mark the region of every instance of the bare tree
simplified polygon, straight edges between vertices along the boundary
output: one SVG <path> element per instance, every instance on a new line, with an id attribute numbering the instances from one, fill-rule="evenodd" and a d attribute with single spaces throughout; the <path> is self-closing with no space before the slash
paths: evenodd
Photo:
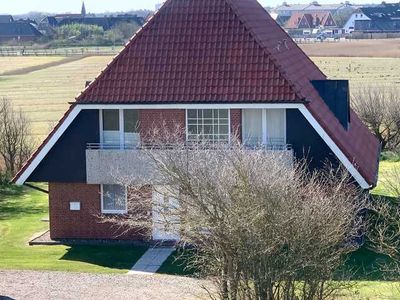
<path id="1" fill-rule="evenodd" d="M 355 110 L 363 121 L 370 129 L 380 142 L 383 150 L 387 148 L 397 148 L 400 142 L 400 107 L 399 103 L 400 99 L 400 87 L 381 86 L 379 87 L 364 87 L 357 91 L 352 97 L 352 103 Z"/>
<path id="2" fill-rule="evenodd" d="M 18 111 L 14 109 L 10 101 L 3 97 L 0 101 L 0 154 L 4 162 L 7 176 L 12 176 L 22 167 L 24 162 L 28 159 L 32 152 L 33 148 L 33 144 L 30 135 L 30 123 L 21 110 Z"/>
<path id="3" fill-rule="evenodd" d="M 362 220 L 359 214 L 365 205 L 356 187 L 350 183 L 348 175 L 343 172 L 331 170 L 316 174 L 308 174 L 304 165 L 293 161 L 290 151 L 269 151 L 261 147 L 249 149 L 238 143 L 224 144 L 212 144 L 205 142 L 187 144 L 182 142 L 181 133 L 174 134 L 157 132 L 161 139 L 153 138 L 152 145 L 144 150 L 155 172 L 151 181 L 155 191 L 176 201 L 153 202 L 149 197 L 144 197 L 145 208 L 133 196 L 129 217 L 116 219 L 111 216 L 104 221 L 149 232 L 157 225 L 164 225 L 179 238 L 183 246 L 189 245 L 195 248 L 189 258 L 190 266 L 200 271 L 214 282 L 217 288 L 217 293 L 210 292 L 210 298 L 229 299 L 325 299 L 333 296 L 341 284 L 332 280 L 333 274 L 343 262 L 345 255 L 359 247 L 354 241 L 362 231 Z M 136 192 L 144 188 L 141 178 L 117 176 L 121 184 L 127 185 Z M 155 219 L 142 214 L 150 207 L 159 218 L 160 224 L 154 224 Z"/>

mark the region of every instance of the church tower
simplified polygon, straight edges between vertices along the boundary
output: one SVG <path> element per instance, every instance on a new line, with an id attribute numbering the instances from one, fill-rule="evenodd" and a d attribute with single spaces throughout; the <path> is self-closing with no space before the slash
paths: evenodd
<path id="1" fill-rule="evenodd" d="M 82 2 L 81 14 L 82 16 L 86 16 L 86 11 L 85 4 L 86 3 Z"/>

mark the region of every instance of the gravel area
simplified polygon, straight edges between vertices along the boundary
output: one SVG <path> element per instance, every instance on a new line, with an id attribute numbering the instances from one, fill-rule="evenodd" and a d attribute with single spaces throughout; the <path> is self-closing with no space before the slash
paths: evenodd
<path id="1" fill-rule="evenodd" d="M 137 300 L 152 299 L 156 300 L 195 299 L 207 299 L 207 295 L 201 287 L 205 283 L 204 281 L 183 277 L 163 275 L 106 275 L 81 273 L 28 271 L 4 271 L 0 270 L 0 299 L 93 299 L 133 299 Z"/>

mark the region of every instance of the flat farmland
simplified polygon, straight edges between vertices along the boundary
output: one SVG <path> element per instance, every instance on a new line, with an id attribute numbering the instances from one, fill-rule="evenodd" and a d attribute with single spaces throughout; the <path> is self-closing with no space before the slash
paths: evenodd
<path id="1" fill-rule="evenodd" d="M 9 98 L 17 107 L 22 109 L 32 121 L 33 127 L 33 134 L 38 143 L 46 136 L 50 129 L 60 118 L 78 93 L 83 90 L 86 81 L 93 80 L 113 57 L 107 56 L 91 56 L 70 60 L 63 57 L 0 57 L 0 96 Z M 363 85 L 379 85 L 383 84 L 400 85 L 400 58 L 377 58 L 355 57 L 313 57 L 314 62 L 332 79 L 350 79 L 353 89 Z M 3 68 L 9 74 L 15 71 L 17 75 L 5 75 L 1 75 Z M 56 65 L 50 67 L 48 63 L 55 63 Z M 32 66 L 34 71 L 29 71 Z"/>
<path id="2" fill-rule="evenodd" d="M 348 40 L 337 42 L 322 42 L 300 44 L 300 47 L 310 56 L 333 57 L 385 57 L 400 58 L 400 39 L 365 39 L 363 40 Z"/>
<path id="3" fill-rule="evenodd" d="M 62 115 L 69 106 L 68 102 L 73 102 L 76 95 L 84 89 L 85 82 L 94 79 L 104 67 L 111 58 L 106 56 L 94 56 L 84 58 L 52 67 L 45 68 L 32 72 L 20 75 L 0 76 L 0 97 L 5 97 L 11 100 L 16 107 L 20 108 L 25 112 L 32 122 L 33 126 L 32 130 L 34 135 L 37 140 L 43 139 L 53 125 L 60 119 Z M 0 65 L 4 63 L 8 58 L 0 57 Z M 17 62 L 15 62 L 15 68 L 19 67 Z M 54 59 L 49 56 L 49 60 Z"/>
<path id="4" fill-rule="evenodd" d="M 376 58 L 354 57 L 312 57 L 312 59 L 328 77 L 330 79 L 346 79 L 350 80 L 351 87 L 356 89 L 361 86 L 370 85 L 368 86 L 391 85 L 396 85 L 400 87 L 400 58 Z"/>

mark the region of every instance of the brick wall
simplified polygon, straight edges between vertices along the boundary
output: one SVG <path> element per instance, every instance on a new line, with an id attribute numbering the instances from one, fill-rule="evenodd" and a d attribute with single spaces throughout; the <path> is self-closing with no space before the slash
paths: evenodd
<path id="1" fill-rule="evenodd" d="M 152 132 L 156 127 L 158 130 L 162 130 L 163 134 L 170 132 L 175 133 L 177 130 L 184 139 L 186 119 L 185 114 L 185 110 L 181 109 L 171 109 L 165 110 L 149 109 L 145 110 L 140 110 L 139 115 L 139 128 L 142 140 L 148 141 L 152 138 L 153 132 Z"/>
<path id="2" fill-rule="evenodd" d="M 232 109 L 230 110 L 231 128 L 231 133 L 232 139 L 237 138 L 240 142 L 241 140 L 242 135 L 241 128 L 242 118 L 242 114 L 240 109 Z"/>
<path id="3" fill-rule="evenodd" d="M 125 230 L 109 223 L 101 223 L 99 216 L 101 212 L 101 208 L 100 185 L 91 185 L 80 183 L 49 183 L 49 204 L 50 226 L 50 234 L 52 239 L 125 239 L 142 240 L 145 238 L 133 230 L 125 232 Z M 80 211 L 70 211 L 70 202 L 75 202 L 78 201 L 82 204 Z"/>

